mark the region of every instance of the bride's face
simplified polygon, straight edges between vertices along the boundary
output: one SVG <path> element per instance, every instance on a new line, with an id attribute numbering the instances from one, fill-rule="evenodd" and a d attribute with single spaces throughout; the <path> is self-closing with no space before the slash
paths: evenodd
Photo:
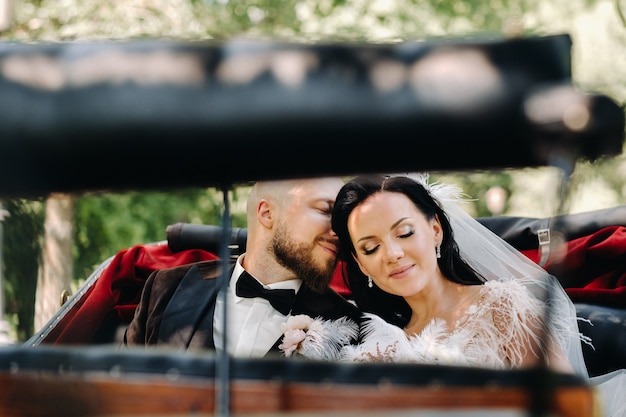
<path id="1" fill-rule="evenodd" d="M 356 253 L 355 258 L 362 271 L 372 279 L 378 287 L 387 292 L 404 297 L 416 294 L 429 285 L 439 274 L 436 255 L 436 246 L 441 242 L 442 230 L 438 220 L 428 220 L 404 194 L 395 192 L 378 192 L 367 199 L 353 210 L 348 219 L 348 228 Z"/>

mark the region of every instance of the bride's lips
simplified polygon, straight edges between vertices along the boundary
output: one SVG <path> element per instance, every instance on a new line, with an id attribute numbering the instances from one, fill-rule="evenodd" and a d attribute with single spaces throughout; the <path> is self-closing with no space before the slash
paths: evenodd
<path id="1" fill-rule="evenodd" d="M 406 265 L 396 268 L 389 273 L 389 277 L 392 278 L 401 278 L 407 275 L 409 271 L 413 268 L 413 265 Z"/>

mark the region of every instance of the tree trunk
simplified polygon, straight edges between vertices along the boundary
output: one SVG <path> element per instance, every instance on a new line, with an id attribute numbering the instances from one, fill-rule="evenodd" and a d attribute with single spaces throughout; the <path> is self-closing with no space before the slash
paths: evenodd
<path id="1" fill-rule="evenodd" d="M 74 197 L 66 194 L 53 194 L 46 200 L 45 221 L 44 226 L 45 230 L 41 264 L 39 269 L 36 293 L 34 326 L 36 331 L 42 328 L 60 308 L 63 291 L 71 292 L 71 286 L 73 274 L 72 239 L 73 239 Z"/>

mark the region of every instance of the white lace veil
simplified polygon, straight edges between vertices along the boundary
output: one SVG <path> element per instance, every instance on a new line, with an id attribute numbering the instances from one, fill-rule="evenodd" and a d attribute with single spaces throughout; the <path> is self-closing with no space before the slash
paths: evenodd
<path id="1" fill-rule="evenodd" d="M 546 321 L 549 331 L 556 336 L 577 374 L 587 379 L 588 374 L 583 358 L 581 342 L 590 343 L 589 339 L 579 332 L 576 311 L 573 303 L 555 277 L 550 274 L 471 216 L 459 204 L 466 202 L 461 189 L 453 185 L 433 183 L 428 183 L 429 175 L 425 173 L 413 173 L 407 175 L 425 185 L 447 214 L 451 223 L 455 239 L 459 247 L 461 255 L 475 270 L 488 280 L 514 278 L 522 282 L 538 297 L 547 302 Z"/>

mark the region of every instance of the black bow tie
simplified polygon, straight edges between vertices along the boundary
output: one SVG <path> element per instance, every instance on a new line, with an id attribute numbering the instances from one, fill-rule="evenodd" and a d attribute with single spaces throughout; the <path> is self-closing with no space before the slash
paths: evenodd
<path id="1" fill-rule="evenodd" d="M 244 271 L 240 276 L 236 284 L 236 295 L 240 297 L 250 298 L 259 297 L 267 299 L 273 307 L 283 315 L 287 315 L 293 307 L 296 293 L 294 289 L 266 289 L 254 278 L 248 273 Z"/>

